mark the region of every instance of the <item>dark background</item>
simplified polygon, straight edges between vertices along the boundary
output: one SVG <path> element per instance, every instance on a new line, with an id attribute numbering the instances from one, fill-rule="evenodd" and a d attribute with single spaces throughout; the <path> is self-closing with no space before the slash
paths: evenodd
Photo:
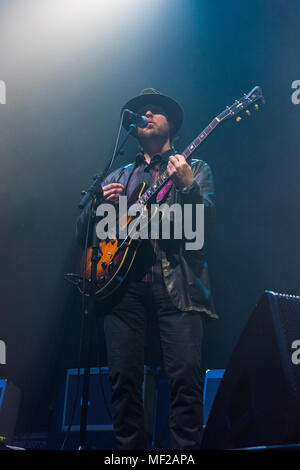
<path id="1" fill-rule="evenodd" d="M 18 426 L 21 431 L 32 431 L 46 428 L 59 386 L 64 382 L 66 369 L 77 366 L 80 318 L 80 298 L 62 275 L 75 270 L 80 252 L 73 236 L 81 190 L 89 186 L 93 174 L 101 169 L 112 152 L 122 105 L 146 87 L 153 87 L 177 99 L 185 109 L 185 122 L 175 147 L 181 152 L 218 113 L 256 85 L 262 86 L 267 104 L 238 123 L 231 121 L 218 128 L 200 148 L 197 155 L 211 166 L 215 179 L 218 213 L 217 224 L 210 247 L 209 266 L 215 303 L 220 320 L 207 327 L 204 349 L 204 368 L 225 368 L 234 346 L 256 303 L 265 289 L 300 295 L 299 276 L 300 203 L 299 199 L 300 145 L 299 121 L 300 107 L 291 102 L 291 83 L 299 78 L 300 37 L 300 2 L 291 0 L 207 0 L 99 1 L 93 0 L 1 0 L 0 5 L 0 79 L 6 82 L 6 105 L 0 104 L 0 228 L 1 289 L 0 306 L 0 337 L 7 345 L 7 364 L 1 366 L 0 375 L 13 381 L 22 391 L 23 398 Z M 117 166 L 132 160 L 137 148 L 135 139 L 130 140 Z M 103 365 L 106 359 L 102 334 L 98 339 Z M 94 366 L 99 361 L 95 353 Z"/>

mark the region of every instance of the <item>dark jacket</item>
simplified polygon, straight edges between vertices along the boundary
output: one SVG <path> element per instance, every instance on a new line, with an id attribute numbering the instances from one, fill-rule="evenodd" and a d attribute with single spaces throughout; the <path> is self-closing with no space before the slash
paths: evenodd
<path id="1" fill-rule="evenodd" d="M 185 311 L 199 311 L 205 313 L 211 318 L 219 318 L 214 310 L 208 275 L 206 256 L 206 242 L 201 250 L 186 250 L 185 245 L 186 240 L 161 240 L 161 264 L 164 281 L 174 305 L 179 309 Z M 187 194 L 176 191 L 173 186 L 166 201 L 170 205 L 174 203 L 189 204 L 204 204 L 205 208 L 205 238 L 206 240 L 214 222 L 215 203 L 213 179 L 211 170 L 208 164 L 201 160 L 193 159 L 190 164 L 194 175 L 194 183 Z M 136 163 L 129 164 L 112 172 L 104 181 L 103 186 L 110 183 L 121 183 L 126 189 L 134 183 L 138 167 L 136 159 Z M 87 224 L 89 204 L 76 221 L 76 237 L 79 243 L 84 246 Z M 169 151 L 163 154 L 165 158 L 175 152 Z M 165 169 L 166 164 L 162 164 L 161 171 Z"/>

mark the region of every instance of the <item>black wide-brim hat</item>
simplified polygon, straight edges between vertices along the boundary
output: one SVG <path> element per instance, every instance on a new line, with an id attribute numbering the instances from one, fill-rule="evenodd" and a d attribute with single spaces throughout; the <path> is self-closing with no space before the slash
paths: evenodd
<path id="1" fill-rule="evenodd" d="M 128 101 L 122 108 L 121 113 L 122 113 L 124 109 L 128 109 L 134 112 L 138 112 L 142 108 L 147 105 L 156 105 L 161 107 L 165 112 L 167 116 L 169 122 L 173 123 L 172 135 L 176 134 L 180 128 L 183 122 L 184 114 L 182 107 L 175 100 L 168 96 L 167 96 L 152 88 L 148 88 L 141 91 L 140 95 L 137 96 Z M 127 131 L 131 123 L 129 118 L 125 112 L 124 118 L 123 125 Z"/>

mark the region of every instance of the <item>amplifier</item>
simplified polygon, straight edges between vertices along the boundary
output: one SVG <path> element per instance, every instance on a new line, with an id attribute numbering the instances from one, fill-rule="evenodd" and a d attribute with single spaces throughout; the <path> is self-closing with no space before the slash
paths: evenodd
<path id="1" fill-rule="evenodd" d="M 159 367 L 155 368 L 145 366 L 144 371 L 143 399 L 144 403 L 145 421 L 145 426 L 150 448 L 159 448 L 170 449 L 169 410 L 169 383 Z M 111 399 L 111 386 L 108 373 L 108 367 L 94 367 L 90 369 L 90 380 L 87 423 L 87 431 L 113 431 L 113 427 L 110 415 L 111 411 L 110 401 Z M 70 424 L 72 413 L 74 414 L 70 431 L 75 432 L 80 432 L 80 427 L 82 396 L 82 389 L 84 369 L 80 369 L 80 374 L 78 378 L 78 369 L 68 369 L 67 372 L 64 394 L 64 400 L 61 425 L 61 432 L 66 432 Z M 203 426 L 205 427 L 219 386 L 225 371 L 224 369 L 216 369 L 214 370 L 207 370 L 205 375 L 203 396 L 204 412 L 204 419 Z M 77 387 L 79 387 L 76 406 L 74 410 L 74 404 L 77 393 Z"/>
<path id="2" fill-rule="evenodd" d="M 87 431 L 113 431 L 113 427 L 110 416 L 111 412 L 110 404 L 111 398 L 111 387 L 108 374 L 108 367 L 94 367 L 90 369 L 90 381 L 88 406 Z M 80 426 L 82 403 L 82 389 L 84 369 L 82 367 L 78 377 L 78 369 L 68 369 L 67 372 L 63 412 L 62 423 L 62 433 L 68 430 L 72 415 L 74 413 L 70 430 L 73 431 L 80 431 Z M 76 406 L 74 407 L 78 385 L 79 389 Z"/>

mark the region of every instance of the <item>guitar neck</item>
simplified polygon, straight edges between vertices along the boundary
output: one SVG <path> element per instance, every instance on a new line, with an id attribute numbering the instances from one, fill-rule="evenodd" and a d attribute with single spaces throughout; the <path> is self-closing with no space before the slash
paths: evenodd
<path id="1" fill-rule="evenodd" d="M 217 116 L 190 144 L 182 153 L 182 154 L 187 160 L 198 147 L 208 136 L 217 126 L 220 122 L 220 120 Z M 151 186 L 141 197 L 138 201 L 139 204 L 144 204 L 157 192 L 169 181 L 169 177 L 167 171 L 164 171 L 159 177 L 154 185 Z"/>
<path id="2" fill-rule="evenodd" d="M 191 155 L 198 147 L 208 136 L 217 126 L 220 122 L 218 118 L 215 118 L 192 142 L 182 153 L 182 154 L 186 159 L 190 157 Z"/>
<path id="3" fill-rule="evenodd" d="M 252 105 L 254 105 L 255 109 L 258 109 L 258 101 L 265 103 L 261 88 L 259 86 L 255 86 L 249 93 L 244 95 L 240 100 L 236 100 L 231 106 L 227 106 L 225 110 L 216 117 L 210 123 L 191 143 L 181 154 L 187 159 L 219 124 L 225 120 L 238 116 L 243 110 L 247 110 L 246 113 L 250 114 L 248 108 Z M 168 183 L 170 179 L 166 170 L 160 176 L 155 184 L 148 189 L 137 202 L 144 205 L 151 197 L 159 191 L 164 195 L 171 185 L 171 181 Z"/>

